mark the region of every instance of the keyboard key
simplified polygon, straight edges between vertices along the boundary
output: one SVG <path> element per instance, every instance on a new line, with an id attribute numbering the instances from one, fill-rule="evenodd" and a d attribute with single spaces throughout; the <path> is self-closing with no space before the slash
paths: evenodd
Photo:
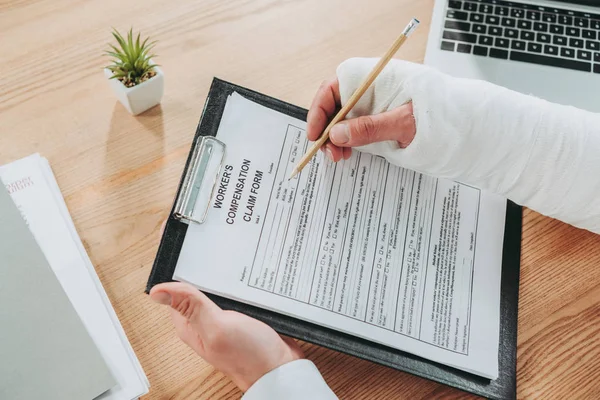
<path id="1" fill-rule="evenodd" d="M 512 28 L 516 26 L 516 20 L 511 18 L 502 18 L 501 23 L 501 25 L 506 27 L 510 27 Z"/>
<path id="2" fill-rule="evenodd" d="M 449 4 L 448 7 L 454 9 L 458 9 L 459 11 L 462 7 L 462 5 L 461 1 L 457 0 L 449 0 Z"/>
<path id="3" fill-rule="evenodd" d="M 493 12 L 493 6 L 488 4 L 480 4 L 479 9 L 479 11 L 483 13 L 490 14 Z"/>
<path id="4" fill-rule="evenodd" d="M 491 15 L 487 15 L 485 21 L 486 23 L 492 25 L 499 25 L 500 22 L 499 17 Z"/>
<path id="5" fill-rule="evenodd" d="M 556 23 L 557 18 L 555 14 L 551 14 L 545 13 L 542 16 L 542 21 L 550 23 Z"/>
<path id="6" fill-rule="evenodd" d="M 553 44 L 562 46 L 566 46 L 567 44 L 567 38 L 563 36 L 554 36 L 553 39 Z"/>
<path id="7" fill-rule="evenodd" d="M 489 46 L 493 45 L 493 38 L 489 36 L 485 36 L 481 35 L 480 37 L 479 35 L 479 42 L 477 42 L 481 45 L 485 45 Z"/>
<path id="8" fill-rule="evenodd" d="M 466 21 L 468 18 L 468 13 L 462 11 L 448 10 L 447 14 L 447 18 L 450 19 L 461 20 Z"/>
<path id="9" fill-rule="evenodd" d="M 600 64 L 594 64 L 593 71 L 595 73 L 600 73 Z"/>
<path id="10" fill-rule="evenodd" d="M 532 23 L 531 21 L 523 20 L 519 20 L 517 23 L 518 28 L 522 29 L 526 29 L 528 30 L 532 28 Z"/>
<path id="11" fill-rule="evenodd" d="M 496 5 L 494 14 L 501 16 L 507 16 L 509 12 L 509 11 L 508 7 L 502 6 L 497 6 Z"/>
<path id="12" fill-rule="evenodd" d="M 453 21 L 447 20 L 445 23 L 445 28 L 447 29 L 458 30 L 462 31 L 469 32 L 471 24 L 467 22 Z"/>
<path id="13" fill-rule="evenodd" d="M 540 19 L 540 13 L 536 11 L 527 11 L 526 14 L 527 19 L 537 21 L 541 20 Z"/>
<path id="14" fill-rule="evenodd" d="M 561 52 L 560 53 L 562 57 L 574 58 L 575 56 L 575 50 L 570 48 L 563 48 L 565 47 L 561 48 Z"/>
<path id="15" fill-rule="evenodd" d="M 472 22 L 480 22 L 480 23 L 484 21 L 484 18 L 483 14 L 471 13 L 470 18 L 469 20 Z"/>
<path id="16" fill-rule="evenodd" d="M 454 51 L 455 45 L 455 43 L 446 41 L 442 41 L 441 44 L 441 49 L 443 50 L 450 51 Z"/>
<path id="17" fill-rule="evenodd" d="M 542 45 L 537 43 L 529 42 L 527 47 L 528 51 L 537 53 L 541 53 L 542 49 Z"/>
<path id="18" fill-rule="evenodd" d="M 495 41 L 495 47 L 504 48 L 508 48 L 509 46 L 509 40 L 504 38 L 496 38 Z"/>
<path id="19" fill-rule="evenodd" d="M 474 46 L 473 53 L 473 54 L 481 56 L 487 56 L 488 54 L 488 48 L 486 47 L 478 46 Z"/>
<path id="20" fill-rule="evenodd" d="M 569 41 L 569 45 L 570 47 L 583 48 L 583 41 L 584 40 L 580 39 L 571 38 Z"/>
<path id="21" fill-rule="evenodd" d="M 526 46 L 526 42 L 523 41 L 513 40 L 511 44 L 511 48 L 517 50 L 525 50 Z"/>
<path id="22" fill-rule="evenodd" d="M 542 33 L 538 33 L 537 36 L 537 42 L 544 43 L 550 43 L 551 41 L 551 36 L 548 34 Z"/>
<path id="23" fill-rule="evenodd" d="M 600 62 L 600 52 L 595 52 L 594 55 L 594 61 L 596 62 Z"/>
<path id="24" fill-rule="evenodd" d="M 583 38 L 595 40 L 596 38 L 596 32 L 592 30 L 590 30 L 584 29 L 582 32 L 582 36 Z"/>
<path id="25" fill-rule="evenodd" d="M 587 18 L 575 17 L 574 20 L 574 25 L 583 28 L 587 28 L 589 25 L 589 21 Z"/>
<path id="26" fill-rule="evenodd" d="M 503 32 L 503 30 L 501 27 L 491 26 L 488 29 L 488 34 L 496 36 L 502 36 Z"/>
<path id="27" fill-rule="evenodd" d="M 592 57 L 592 53 L 590 51 L 582 50 L 578 50 L 577 53 L 577 58 L 582 60 L 591 61 Z"/>
<path id="28" fill-rule="evenodd" d="M 463 9 L 469 11 L 477 11 L 477 4 L 472 2 L 464 2 Z"/>
<path id="29" fill-rule="evenodd" d="M 599 42 L 591 41 L 587 40 L 589 41 L 586 41 L 586 49 L 591 50 L 600 51 L 600 44 Z"/>
<path id="30" fill-rule="evenodd" d="M 508 51 L 494 48 L 491 48 L 490 51 L 489 56 L 494 58 L 507 59 L 508 59 Z"/>
<path id="31" fill-rule="evenodd" d="M 523 18 L 524 16 L 524 10 L 519 8 L 512 8 L 510 14 L 511 17 L 518 18 Z"/>
<path id="32" fill-rule="evenodd" d="M 515 51 L 511 51 L 510 56 L 510 60 L 519 61 L 538 64 L 550 66 L 577 70 L 591 72 L 591 63 L 587 62 L 551 57 L 523 52 Z"/>
<path id="33" fill-rule="evenodd" d="M 458 41 L 461 42 L 476 43 L 477 37 L 477 35 L 468 33 L 460 32 L 448 31 L 444 31 L 443 34 L 443 39 L 450 40 Z"/>
<path id="34" fill-rule="evenodd" d="M 458 43 L 456 48 L 457 52 L 462 53 L 471 53 L 471 51 L 472 45 L 468 44 L 460 43 Z"/>
<path id="35" fill-rule="evenodd" d="M 600 21 L 598 20 L 591 20 L 590 23 L 590 27 L 593 29 L 600 30 Z"/>
<path id="36" fill-rule="evenodd" d="M 564 28 L 563 26 L 555 25 L 550 25 L 550 32 L 554 34 L 558 34 L 563 35 L 564 33 Z"/>
<path id="37" fill-rule="evenodd" d="M 498 58 L 502 58 L 503 59 L 508 60 L 508 51 L 504 50 L 496 49 L 492 47 L 490 50 L 490 57 Z"/>
<path id="38" fill-rule="evenodd" d="M 566 29 L 566 33 L 568 36 L 572 36 L 579 37 L 580 35 L 580 30 L 579 28 L 567 27 Z"/>
<path id="39" fill-rule="evenodd" d="M 548 30 L 548 24 L 544 23 L 536 22 L 533 25 L 533 30 L 540 32 L 547 32 Z"/>
<path id="40" fill-rule="evenodd" d="M 485 34 L 487 30 L 487 28 L 485 25 L 477 24 L 473 24 L 473 28 L 472 30 L 474 33 Z"/>
<path id="41" fill-rule="evenodd" d="M 564 15 L 559 15 L 558 18 L 558 23 L 562 25 L 572 25 L 573 21 L 573 17 Z"/>
<path id="42" fill-rule="evenodd" d="M 556 46 L 549 45 L 545 45 L 544 48 L 544 53 L 550 55 L 557 56 L 559 48 Z"/>
<path id="43" fill-rule="evenodd" d="M 533 32 L 527 31 L 521 31 L 521 36 L 520 38 L 524 40 L 535 40 L 535 35 Z"/>
<path id="44" fill-rule="evenodd" d="M 504 36 L 508 38 L 518 38 L 519 31 L 516 29 L 505 28 L 504 32 Z"/>

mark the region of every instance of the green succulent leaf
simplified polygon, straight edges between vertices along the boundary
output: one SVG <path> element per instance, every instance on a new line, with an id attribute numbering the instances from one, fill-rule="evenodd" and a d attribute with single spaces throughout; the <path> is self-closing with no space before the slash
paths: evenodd
<path id="1" fill-rule="evenodd" d="M 152 76 L 151 71 L 159 65 L 150 62 L 150 60 L 155 58 L 156 54 L 150 53 L 157 41 L 149 41 L 149 37 L 142 40 L 141 34 L 134 35 L 133 29 L 130 29 L 124 38 L 114 27 L 112 34 L 118 46 L 108 43 L 109 47 L 104 54 L 112 58 L 112 64 L 106 67 L 113 73 L 111 79 L 119 79 L 127 86 L 140 83 Z"/>

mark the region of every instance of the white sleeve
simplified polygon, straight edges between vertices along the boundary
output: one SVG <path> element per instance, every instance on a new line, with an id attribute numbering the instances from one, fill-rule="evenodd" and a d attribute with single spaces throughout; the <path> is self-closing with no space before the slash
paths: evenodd
<path id="1" fill-rule="evenodd" d="M 556 105 L 534 97 L 521 94 L 481 81 L 453 78 L 426 66 L 393 60 L 386 68 L 348 116 L 352 117 L 383 112 L 412 100 L 416 126 L 416 137 L 406 149 L 399 148 L 398 143 L 391 141 L 364 146 L 360 150 L 383 156 L 391 162 L 427 174 L 459 181 L 493 191 L 541 213 L 600 234 L 600 115 L 567 106 Z M 350 59 L 341 64 L 337 69 L 342 104 L 346 101 L 376 63 L 377 59 Z"/>
<path id="2" fill-rule="evenodd" d="M 302 359 L 287 363 L 267 373 L 251 386 L 249 390 L 243 395 L 242 400 L 278 400 L 282 399 L 291 400 L 338 400 L 336 396 L 327 385 L 315 365 L 310 360 Z"/>

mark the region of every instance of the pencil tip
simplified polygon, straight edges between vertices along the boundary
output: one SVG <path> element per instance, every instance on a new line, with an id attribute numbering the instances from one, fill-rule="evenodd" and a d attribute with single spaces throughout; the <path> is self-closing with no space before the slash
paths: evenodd
<path id="1" fill-rule="evenodd" d="M 297 174 L 298 173 L 297 169 L 294 169 L 288 179 L 288 181 L 289 181 L 294 178 Z"/>

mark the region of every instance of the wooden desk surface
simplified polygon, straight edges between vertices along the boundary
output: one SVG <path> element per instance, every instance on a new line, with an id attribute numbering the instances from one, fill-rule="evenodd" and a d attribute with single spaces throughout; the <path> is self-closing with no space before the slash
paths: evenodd
<path id="1" fill-rule="evenodd" d="M 327 1 L 314 0 L 296 1 L 166 1 L 2 0 L 0 6 L 0 165 L 38 151 L 49 159 L 82 240 L 152 385 L 147 399 L 238 399 L 241 394 L 233 384 L 178 341 L 165 309 L 151 303 L 143 291 L 157 249 L 159 228 L 168 213 L 211 80 L 214 75 L 301 106 L 308 106 L 320 82 L 334 73 L 337 64 L 351 56 L 380 56 L 413 15 L 424 22 L 398 56 L 418 63 L 423 60 L 433 0 Z M 600 237 L 530 212 L 525 212 L 519 316 L 518 391 L 519 398 L 600 398 Z M 167 80 L 162 105 L 134 119 L 116 100 L 101 70 L 107 60 L 101 55 L 110 36 L 111 25 L 123 31 L 132 26 L 160 40 L 156 49 Z M 467 398 L 466 393 L 309 344 L 302 344 L 307 356 L 315 362 L 341 399 L 372 399 Z"/>

